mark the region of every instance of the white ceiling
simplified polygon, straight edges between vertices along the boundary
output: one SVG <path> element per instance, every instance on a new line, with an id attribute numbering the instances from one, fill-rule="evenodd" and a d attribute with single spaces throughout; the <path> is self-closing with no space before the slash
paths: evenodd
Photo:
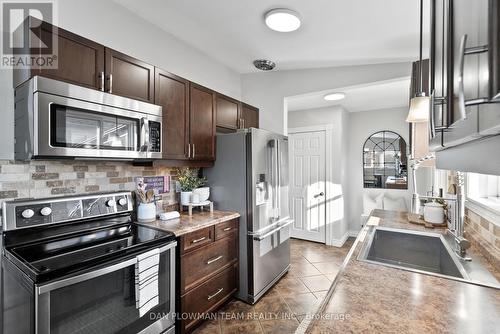
<path id="1" fill-rule="evenodd" d="M 372 110 L 387 109 L 399 107 L 408 106 L 410 82 L 410 77 L 377 82 L 325 91 L 315 92 L 286 98 L 288 111 L 294 111 L 319 108 L 334 106 L 341 106 L 350 112 L 355 112 Z M 346 98 L 340 101 L 327 101 L 323 99 L 324 95 L 331 92 L 342 92 L 346 94 Z"/>
<path id="2" fill-rule="evenodd" d="M 278 2 L 265 0 L 113 0 L 146 20 L 202 51 L 240 73 L 256 72 L 251 62 L 258 58 L 270 59 L 277 62 L 277 70 L 281 70 L 395 62 L 415 60 L 418 55 L 419 0 L 289 0 Z M 263 14 L 270 9 L 284 7 L 298 11 L 303 19 L 301 29 L 291 33 L 281 33 L 272 31 L 266 27 L 263 21 Z"/>

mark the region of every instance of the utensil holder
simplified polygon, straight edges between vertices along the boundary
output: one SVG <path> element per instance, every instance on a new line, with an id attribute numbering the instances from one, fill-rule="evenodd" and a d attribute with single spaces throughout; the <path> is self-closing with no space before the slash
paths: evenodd
<path id="1" fill-rule="evenodd" d="M 155 221 L 156 219 L 156 207 L 155 203 L 141 203 L 138 205 L 137 212 L 137 220 L 142 223 Z"/>

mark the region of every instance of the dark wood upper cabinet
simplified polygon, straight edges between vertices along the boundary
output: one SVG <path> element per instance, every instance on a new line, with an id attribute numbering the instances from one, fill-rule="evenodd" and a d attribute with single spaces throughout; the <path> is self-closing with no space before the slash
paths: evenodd
<path id="1" fill-rule="evenodd" d="M 163 120 L 163 159 L 188 159 L 189 131 L 189 81 L 161 69 L 155 68 L 155 104 L 162 106 Z"/>
<path id="2" fill-rule="evenodd" d="M 153 103 L 154 101 L 154 66 L 109 48 L 105 48 L 105 55 L 106 81 L 106 91 L 113 94 Z"/>
<path id="3" fill-rule="evenodd" d="M 25 22 L 26 27 L 37 27 L 32 29 L 33 33 L 31 36 L 42 36 L 42 40 L 46 40 L 47 36 L 53 34 L 57 36 L 57 68 L 51 69 L 37 69 L 37 68 L 18 70 L 14 70 L 14 87 L 34 76 L 38 75 L 75 84 L 86 87 L 96 89 L 102 89 L 102 81 L 104 73 L 104 46 L 65 30 L 54 26 L 46 22 L 42 22 L 37 19 L 32 17 L 28 17 Z M 35 55 L 37 49 L 32 47 L 31 53 Z"/>
<path id="4" fill-rule="evenodd" d="M 190 129 L 191 159 L 196 160 L 215 160 L 215 128 L 216 124 L 215 105 L 216 103 L 215 92 L 205 87 L 192 83 L 190 85 Z"/>
<path id="5" fill-rule="evenodd" d="M 259 109 L 249 105 L 243 103 L 241 108 L 240 123 L 240 128 L 248 128 L 252 127 L 257 128 L 259 127 Z"/>
<path id="6" fill-rule="evenodd" d="M 238 118 L 240 113 L 240 109 L 241 103 L 236 100 L 221 94 L 217 94 L 216 101 L 216 124 L 218 132 L 233 132 L 237 130 L 239 121 Z"/>

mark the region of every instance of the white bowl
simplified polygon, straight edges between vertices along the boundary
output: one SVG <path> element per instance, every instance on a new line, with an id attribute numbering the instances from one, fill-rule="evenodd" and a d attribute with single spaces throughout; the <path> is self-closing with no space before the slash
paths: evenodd
<path id="1" fill-rule="evenodd" d="M 200 187 L 202 188 L 197 188 L 193 190 L 193 193 L 195 193 L 199 195 L 199 202 L 202 202 L 207 201 L 210 195 L 210 188 L 208 187 Z"/>

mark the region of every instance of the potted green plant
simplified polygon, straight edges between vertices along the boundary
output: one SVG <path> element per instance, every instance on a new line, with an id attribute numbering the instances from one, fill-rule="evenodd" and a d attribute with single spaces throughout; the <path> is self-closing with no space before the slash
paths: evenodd
<path id="1" fill-rule="evenodd" d="M 181 195 L 180 197 L 181 205 L 189 205 L 192 201 L 192 196 L 193 190 L 202 186 L 206 184 L 206 177 L 199 178 L 199 168 L 194 168 L 184 167 L 182 168 L 176 168 L 177 179 L 179 183 L 181 190 Z"/>

